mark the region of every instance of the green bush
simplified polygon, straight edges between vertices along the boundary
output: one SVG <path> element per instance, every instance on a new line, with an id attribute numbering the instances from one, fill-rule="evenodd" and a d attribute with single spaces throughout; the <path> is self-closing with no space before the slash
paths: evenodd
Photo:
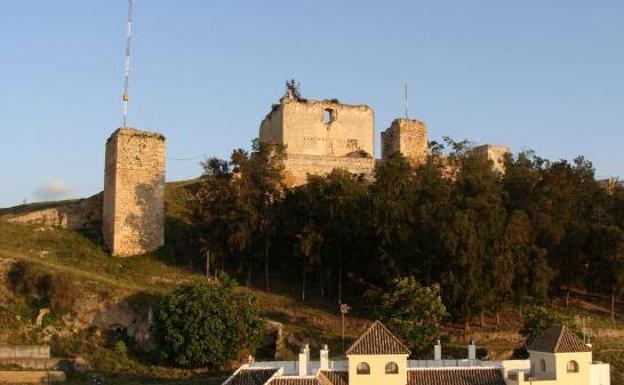
<path id="1" fill-rule="evenodd" d="M 253 352 L 260 343 L 262 329 L 254 296 L 243 293 L 236 293 L 234 289 L 235 283 L 226 276 L 222 276 L 219 284 L 211 284 L 200 280 L 192 284 L 178 287 L 162 299 L 156 313 L 156 336 L 159 343 L 159 352 L 162 358 L 168 362 L 183 367 L 218 366 L 228 360 L 235 359 L 242 350 Z"/>
<path id="2" fill-rule="evenodd" d="M 128 352 L 127 347 L 124 341 L 122 340 L 117 340 L 114 345 L 113 349 L 114 353 L 121 357 L 126 357 Z"/>

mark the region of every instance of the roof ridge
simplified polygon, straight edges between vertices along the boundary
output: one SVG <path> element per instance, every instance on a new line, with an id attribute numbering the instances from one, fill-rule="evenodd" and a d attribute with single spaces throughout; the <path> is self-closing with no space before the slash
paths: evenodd
<path id="1" fill-rule="evenodd" d="M 381 323 L 379 322 L 381 321 L 377 320 L 375 321 L 367 327 L 367 328 L 349 348 L 345 353 L 347 354 L 351 353 L 350 352 L 353 348 L 356 345 L 367 335 L 371 332 L 373 326 L 378 322 Z"/>
<path id="2" fill-rule="evenodd" d="M 558 352 L 561 341 L 566 329 L 566 326 L 564 325 L 560 325 L 561 329 L 553 350 L 555 353 Z"/>
<path id="3" fill-rule="evenodd" d="M 410 349 L 405 345 L 401 339 L 400 339 L 385 326 L 381 321 L 377 320 L 376 323 L 377 323 L 387 332 L 393 337 L 394 337 L 399 344 L 405 349 L 409 352 L 411 353 Z"/>
<path id="4" fill-rule="evenodd" d="M 345 353 L 348 355 L 351 354 L 363 354 L 361 353 L 352 353 L 356 348 L 366 338 L 370 335 L 379 327 L 381 332 L 389 337 L 394 342 L 398 345 L 399 348 L 407 352 L 408 356 L 411 352 L 410 349 L 393 333 L 378 319 L 368 326 L 368 328 L 360 336 L 349 348 Z M 370 352 L 365 354 L 371 354 Z"/>

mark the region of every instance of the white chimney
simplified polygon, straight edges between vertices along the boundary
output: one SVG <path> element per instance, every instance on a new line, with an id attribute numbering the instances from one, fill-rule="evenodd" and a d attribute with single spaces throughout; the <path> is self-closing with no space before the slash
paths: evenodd
<path id="1" fill-rule="evenodd" d="M 434 360 L 438 361 L 442 360 L 442 348 L 440 340 L 438 338 L 436 345 L 434 345 Z"/>
<path id="2" fill-rule="evenodd" d="M 468 359 L 471 360 L 476 360 L 476 346 L 474 342 L 474 340 L 471 340 L 469 345 L 468 346 Z"/>
<path id="3" fill-rule="evenodd" d="M 329 352 L 328 347 L 325 343 L 320 351 L 320 369 L 323 370 L 329 370 Z"/>
<path id="4" fill-rule="evenodd" d="M 304 353 L 306 354 L 306 358 L 307 362 L 310 362 L 310 349 L 309 344 L 305 344 L 304 347 Z"/>
<path id="5" fill-rule="evenodd" d="M 308 356 L 304 348 L 299 354 L 299 376 L 305 376 L 307 375 L 308 361 Z"/>

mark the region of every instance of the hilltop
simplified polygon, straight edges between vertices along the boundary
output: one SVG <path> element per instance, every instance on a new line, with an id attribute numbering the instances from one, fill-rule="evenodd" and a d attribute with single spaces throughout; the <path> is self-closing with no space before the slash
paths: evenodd
<path id="1" fill-rule="evenodd" d="M 132 258 L 112 258 L 102 248 L 97 230 L 76 231 L 15 224 L 0 220 L 0 295 L 5 299 L 1 305 L 0 324 L 6 325 L 0 332 L 0 343 L 51 343 L 54 355 L 61 357 L 83 356 L 95 369 L 126 383 L 139 383 L 149 378 L 156 382 L 172 380 L 179 384 L 181 376 L 189 383 L 206 383 L 206 373 L 153 366 L 148 354 L 140 353 L 141 333 L 144 329 L 148 310 L 161 294 L 182 283 L 205 278 L 200 269 L 189 264 L 181 264 L 174 256 L 185 237 L 190 213 L 187 203 L 197 181 L 169 183 L 166 188 L 167 226 L 167 246 L 156 252 Z M 277 353 L 284 358 L 293 358 L 301 342 L 308 341 L 315 349 L 322 343 L 328 343 L 334 357 L 342 355 L 341 320 L 336 305 L 324 303 L 314 298 L 305 302 L 298 300 L 297 291 L 287 281 L 276 279 L 271 293 L 252 287 L 248 288 L 241 286 L 238 290 L 249 290 L 257 296 L 265 319 L 273 321 L 267 331 L 267 343 L 257 358 L 273 358 L 276 352 L 274 335 L 281 324 L 282 344 Z M 624 384 L 624 323 L 620 320 L 614 323 L 609 322 L 608 298 L 573 291 L 568 307 L 562 298 L 553 298 L 550 306 L 557 312 L 575 315 L 586 319 L 594 335 L 595 358 L 613 364 L 613 384 Z M 11 289 L 8 274 L 19 262 L 38 274 L 48 273 L 63 278 L 61 282 L 67 282 L 68 295 L 73 303 L 71 311 L 54 312 L 37 325 L 36 320 L 41 310 L 36 302 L 22 297 Z M 493 359 L 508 358 L 523 344 L 518 331 L 522 322 L 521 309 L 507 308 L 501 314 L 501 325 L 495 326 L 495 319 L 487 319 L 485 328 L 474 325 L 471 335 L 482 348 L 482 353 Z M 368 325 L 367 313 L 354 304 L 355 312 L 347 317 L 346 346 Z M 446 345 L 444 354 L 462 356 L 466 338 L 459 325 L 447 325 L 446 332 L 453 337 Z M 114 352 L 114 341 L 127 339 L 130 352 L 127 359 Z M 60 203 L 50 202 L 4 210 L 32 210 L 51 207 Z M 215 384 L 219 383 L 227 373 L 209 373 Z M 86 383 L 89 379 L 80 375 L 70 378 L 70 382 Z"/>

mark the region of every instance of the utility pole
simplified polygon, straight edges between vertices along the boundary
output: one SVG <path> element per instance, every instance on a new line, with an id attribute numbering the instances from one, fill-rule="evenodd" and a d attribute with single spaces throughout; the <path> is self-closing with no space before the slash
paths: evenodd
<path id="1" fill-rule="evenodd" d="M 340 303 L 340 309 L 342 321 L 342 349 L 344 353 L 345 351 L 345 317 L 351 308 L 347 304 L 343 303 Z"/>
<path id="2" fill-rule="evenodd" d="M 123 118 L 122 127 L 127 127 L 128 104 L 129 98 L 129 81 L 130 69 L 131 51 L 132 29 L 132 20 L 133 2 L 132 0 L 128 0 L 128 11 L 127 26 L 126 47 L 125 51 L 124 74 L 124 90 L 122 98 L 122 108 Z"/>

